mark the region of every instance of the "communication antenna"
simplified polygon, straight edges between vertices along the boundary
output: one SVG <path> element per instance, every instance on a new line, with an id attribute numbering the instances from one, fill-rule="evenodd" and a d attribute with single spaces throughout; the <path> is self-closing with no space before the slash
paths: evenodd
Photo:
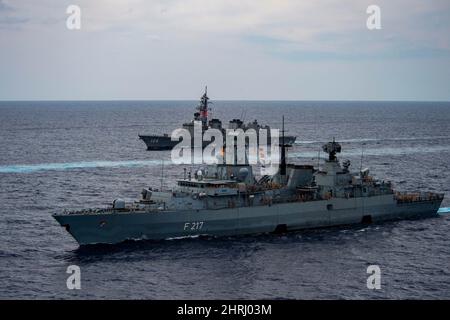
<path id="1" fill-rule="evenodd" d="M 318 160 L 317 165 L 317 169 L 320 170 L 320 151 L 321 153 L 320 147 L 318 151 L 318 155 L 317 162 Z"/>
<path id="2" fill-rule="evenodd" d="M 160 184 L 160 188 L 161 192 L 163 190 L 164 180 L 164 159 L 162 159 L 161 173 Z"/>
<path id="3" fill-rule="evenodd" d="M 239 117 L 243 120 L 241 121 L 244 122 L 246 115 L 247 110 L 245 109 L 243 109 L 241 113 L 241 117 Z"/>
<path id="4" fill-rule="evenodd" d="M 286 153 L 285 146 L 285 139 L 284 132 L 285 134 L 284 123 L 284 114 L 282 117 L 282 141 L 281 156 L 280 171 L 280 175 L 285 176 L 286 174 L 286 164 L 285 151 Z"/>
<path id="5" fill-rule="evenodd" d="M 360 172 L 362 171 L 363 163 L 363 150 L 365 143 L 363 142 L 361 146 L 361 153 L 360 168 Z"/>

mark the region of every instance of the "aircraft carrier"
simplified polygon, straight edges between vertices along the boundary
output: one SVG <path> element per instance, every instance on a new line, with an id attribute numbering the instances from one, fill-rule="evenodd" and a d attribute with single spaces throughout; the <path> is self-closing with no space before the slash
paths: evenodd
<path id="1" fill-rule="evenodd" d="M 225 236 L 270 233 L 281 233 L 303 229 L 376 222 L 387 220 L 418 218 L 436 216 L 444 195 L 440 193 L 424 192 L 407 193 L 394 190 L 392 182 L 375 179 L 366 168 L 355 172 L 350 171 L 350 161 L 346 160 L 341 163 L 337 156 L 341 151 L 341 145 L 333 140 L 323 146 L 323 150 L 329 156 L 320 168 L 302 164 L 287 164 L 285 143 L 281 143 L 280 163 L 276 174 L 257 179 L 251 165 L 234 163 L 205 166 L 192 173 L 185 170 L 183 179 L 178 180 L 175 189 L 163 190 L 143 188 L 140 200 L 128 203 L 118 198 L 107 208 L 63 212 L 52 215 L 73 237 L 81 245 L 104 243 L 112 244 L 130 240 L 151 239 L 155 240 L 202 236 Z"/>
<path id="2" fill-rule="evenodd" d="M 208 120 L 208 112 L 210 109 L 209 104 L 209 98 L 207 95 L 207 87 L 200 100 L 200 102 L 196 109 L 193 120 L 182 125 L 182 129 L 186 129 L 191 133 L 191 137 L 193 137 L 194 125 L 194 121 L 201 121 L 202 125 L 202 132 L 203 132 L 210 128 L 221 130 L 225 141 L 226 137 L 225 133 L 226 129 L 222 126 L 222 122 L 218 119 L 212 119 Z M 156 135 L 150 135 L 138 134 L 139 138 L 146 144 L 148 150 L 170 150 L 178 144 L 180 140 L 172 140 L 170 134 Z M 236 118 L 229 121 L 228 125 L 228 129 L 241 129 L 245 131 L 249 129 L 253 129 L 258 133 L 260 129 L 267 129 L 268 134 L 268 140 L 270 143 L 270 127 L 267 125 L 260 125 L 257 120 L 255 120 L 246 124 L 240 119 Z M 294 136 L 285 136 L 285 144 L 290 146 L 295 143 L 296 137 Z M 209 142 L 204 142 L 204 148 L 208 143 Z"/>

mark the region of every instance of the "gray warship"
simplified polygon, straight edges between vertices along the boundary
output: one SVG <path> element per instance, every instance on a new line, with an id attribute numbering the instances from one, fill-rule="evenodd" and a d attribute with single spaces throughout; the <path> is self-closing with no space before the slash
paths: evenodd
<path id="1" fill-rule="evenodd" d="M 187 129 L 193 138 L 194 126 L 194 121 L 200 121 L 202 125 L 202 132 L 205 132 L 209 128 L 221 130 L 225 138 L 226 128 L 223 127 L 221 120 L 215 118 L 208 120 L 208 111 L 210 110 L 209 103 L 209 98 L 207 95 L 207 87 L 205 87 L 205 91 L 200 100 L 200 102 L 196 109 L 193 120 L 182 125 L 182 129 Z M 170 134 L 156 135 L 148 135 L 138 134 L 139 138 L 146 144 L 148 150 L 172 150 L 180 141 L 178 140 L 172 140 Z M 267 125 L 260 125 L 257 120 L 255 120 L 246 124 L 240 119 L 236 118 L 229 121 L 228 125 L 228 129 L 241 129 L 245 131 L 248 129 L 254 129 L 257 133 L 261 129 L 266 129 L 270 137 L 270 127 Z M 285 143 L 290 146 L 291 146 L 295 143 L 296 137 L 294 136 L 285 136 Z M 208 143 L 204 142 L 204 148 Z M 272 141 L 269 137 L 268 142 Z"/>
<path id="2" fill-rule="evenodd" d="M 392 182 L 376 180 L 366 169 L 355 172 L 350 171 L 350 162 L 346 160 L 341 163 L 336 156 L 341 152 L 341 145 L 334 140 L 323 146 L 323 151 L 327 153 L 328 157 L 319 169 L 307 164 L 286 164 L 286 146 L 282 141 L 280 163 L 276 174 L 270 176 L 265 175 L 257 180 L 251 165 L 234 163 L 205 166 L 193 174 L 184 171 L 184 178 L 177 181 L 176 187 L 170 190 L 162 190 L 143 188 L 140 199 L 132 203 L 117 199 L 107 208 L 58 213 L 53 216 L 73 237 L 80 245 L 97 244 L 114 244 L 129 240 L 151 239 L 156 240 L 203 236 L 226 236 L 268 233 L 282 233 L 311 228 L 317 228 L 403 219 L 430 217 L 436 215 L 444 196 L 439 193 L 424 192 L 410 193 L 394 191 Z"/>

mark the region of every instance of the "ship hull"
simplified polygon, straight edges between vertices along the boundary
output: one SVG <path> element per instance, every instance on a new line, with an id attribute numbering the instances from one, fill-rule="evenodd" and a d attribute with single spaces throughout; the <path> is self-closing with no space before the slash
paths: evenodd
<path id="1" fill-rule="evenodd" d="M 370 222 L 429 217 L 436 215 L 442 200 L 437 200 L 398 204 L 391 195 L 364 198 L 336 199 L 317 201 L 286 203 L 263 206 L 245 207 L 216 210 L 204 210 L 166 211 L 146 213 L 124 213 L 55 215 L 54 217 L 75 239 L 80 245 L 95 244 L 114 244 L 129 240 L 137 240 L 146 239 L 157 240 L 205 235 L 212 236 L 222 236 L 245 235 L 275 232 L 286 232 L 312 228 L 319 228 Z"/>
<path id="2" fill-rule="evenodd" d="M 178 145 L 178 141 L 172 141 L 170 136 L 166 136 L 146 135 L 139 135 L 139 138 L 144 141 L 147 147 L 147 150 L 171 150 L 177 143 Z"/>
<path id="3" fill-rule="evenodd" d="M 139 138 L 144 141 L 147 147 L 147 150 L 153 151 L 158 150 L 170 150 L 177 145 L 180 141 L 172 141 L 170 136 L 146 135 L 139 135 Z M 285 136 L 285 145 L 291 146 L 295 143 L 296 137 L 294 136 Z M 203 143 L 203 147 L 206 147 L 210 142 L 206 141 Z M 270 139 L 268 141 L 270 144 Z M 193 146 L 193 140 L 192 143 Z"/>

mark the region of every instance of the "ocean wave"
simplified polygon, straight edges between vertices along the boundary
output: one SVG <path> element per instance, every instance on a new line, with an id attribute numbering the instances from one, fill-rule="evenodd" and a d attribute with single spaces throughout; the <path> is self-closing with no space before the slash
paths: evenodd
<path id="1" fill-rule="evenodd" d="M 143 166 L 160 165 L 162 160 L 129 160 L 127 161 L 99 161 L 81 162 L 59 163 L 50 163 L 14 165 L 8 165 L 0 166 L 0 173 L 31 173 L 39 171 L 43 171 L 58 170 L 58 171 L 84 168 L 97 168 L 120 167 L 130 167 Z"/>
<path id="2" fill-rule="evenodd" d="M 450 151 L 450 145 L 446 146 L 440 146 L 418 147 L 394 147 L 374 148 L 368 149 L 364 148 L 363 152 L 364 156 L 391 156 L 411 154 L 424 153 L 433 153 L 446 152 Z M 288 157 L 295 158 L 317 158 L 319 152 L 315 151 L 305 151 L 303 152 L 290 152 Z M 356 148 L 354 149 L 346 150 L 343 152 L 343 156 L 361 156 L 361 148 Z M 323 152 L 322 152 L 320 157 L 324 157 Z"/>
<path id="3" fill-rule="evenodd" d="M 338 139 L 338 142 L 347 143 L 357 143 L 374 142 L 378 142 L 401 141 L 423 141 L 443 139 L 450 139 L 450 136 L 426 136 L 424 137 L 410 137 L 388 138 L 384 138 L 380 139 L 376 138 L 370 138 L 348 139 Z M 323 140 L 296 140 L 294 145 L 317 144 L 330 142 Z"/>
<path id="4" fill-rule="evenodd" d="M 90 168 L 102 168 L 125 167 L 137 167 L 161 165 L 162 161 L 160 160 L 137 160 L 115 161 L 108 161 L 98 160 L 100 161 L 78 162 L 56 163 L 24 164 L 4 165 L 0 167 L 0 173 L 31 173 L 41 171 L 57 171 Z M 398 147 L 368 148 L 363 150 L 364 156 L 391 156 L 422 153 L 433 153 L 446 152 L 450 151 L 450 145 L 446 146 L 412 147 Z M 319 152 L 313 151 L 301 151 L 299 152 L 291 152 L 288 154 L 288 158 L 303 158 L 312 159 L 317 158 Z M 356 148 L 354 149 L 346 150 L 343 154 L 344 157 L 349 156 L 361 156 L 361 148 Z M 166 164 L 170 165 L 172 161 L 168 160 Z M 322 153 L 320 157 L 325 157 Z"/>

